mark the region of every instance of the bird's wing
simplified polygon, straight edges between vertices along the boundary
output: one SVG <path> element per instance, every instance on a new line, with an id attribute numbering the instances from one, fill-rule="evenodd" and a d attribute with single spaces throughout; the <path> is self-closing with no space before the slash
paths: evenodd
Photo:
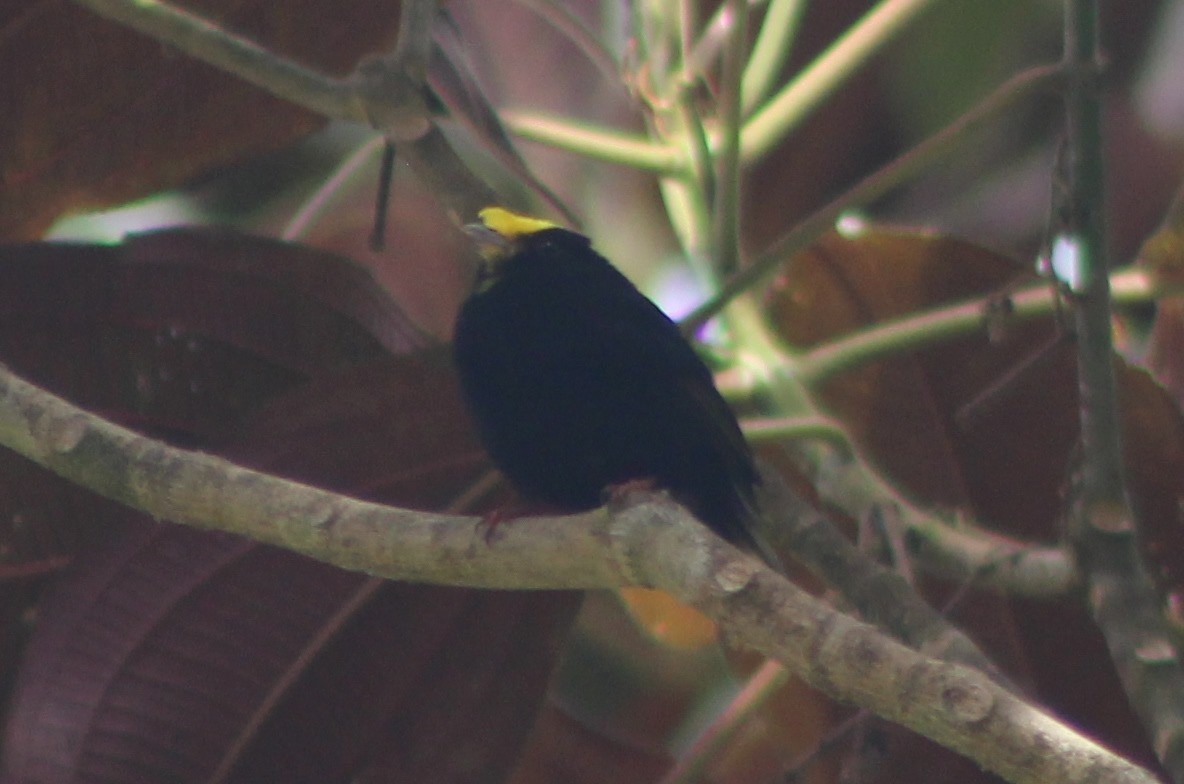
<path id="1" fill-rule="evenodd" d="M 749 447 L 736 421 L 734 413 L 718 392 L 711 372 L 675 324 L 653 303 L 630 284 L 630 296 L 617 297 L 610 303 L 600 303 L 597 312 L 589 321 L 605 332 L 604 341 L 622 347 L 622 354 L 632 365 L 660 369 L 679 384 L 686 395 L 670 402 L 673 406 L 683 401 L 692 409 L 686 412 L 691 421 L 710 422 L 712 426 L 703 428 L 718 453 L 725 457 L 732 481 L 744 489 L 745 496 L 757 480 Z"/>

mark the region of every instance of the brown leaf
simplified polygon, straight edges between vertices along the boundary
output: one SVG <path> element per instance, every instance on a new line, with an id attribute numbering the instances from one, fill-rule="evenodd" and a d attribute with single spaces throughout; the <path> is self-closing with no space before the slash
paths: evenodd
<path id="1" fill-rule="evenodd" d="M 107 536 L 81 553 L 41 607 L 8 718 L 3 780 L 152 781 L 261 781 L 502 781 L 531 725 L 578 594 L 487 592 L 385 583 L 235 537 L 154 522 L 109 503 L 88 504 L 84 493 L 71 513 L 85 529 L 101 511 Z M 38 281 L 24 307 L 30 316 L 46 303 L 65 303 L 25 331 L 47 345 L 46 330 L 61 346 L 54 363 L 66 368 L 104 339 L 124 353 L 126 334 L 169 334 L 182 344 L 200 335 L 203 377 L 244 388 L 229 420 L 167 431 L 170 436 L 248 464 L 377 500 L 440 507 L 487 469 L 442 350 L 393 356 L 401 341 L 414 342 L 398 308 L 347 262 L 280 243 L 171 233 L 112 250 L 81 247 L 24 249 L 38 256 L 16 281 Z M 119 392 L 128 388 L 126 367 L 99 354 L 90 365 L 111 413 L 138 412 Z M 206 422 L 177 416 L 176 401 L 196 406 L 203 398 L 186 382 L 185 395 L 152 397 L 150 422 Z M 178 368 L 164 351 L 143 358 L 149 372 Z M 47 352 L 31 352 L 26 365 L 36 372 Z M 76 384 L 81 403 L 93 391 Z M 45 371 L 43 384 L 61 378 Z"/>
<path id="2" fill-rule="evenodd" d="M 995 291 L 1003 298 L 1006 286 L 1022 280 L 1020 269 L 1010 260 L 971 245 L 948 238 L 870 230 L 851 240 L 832 233 L 790 261 L 778 277 L 769 299 L 770 315 L 788 342 L 798 346 L 811 346 L 860 328 L 928 306 Z M 977 334 L 954 343 L 941 344 L 925 352 L 858 368 L 827 381 L 820 391 L 828 407 L 840 415 L 883 468 L 930 503 L 953 505 L 966 503 L 979 476 L 963 468 L 953 416 L 956 409 L 969 402 L 1017 360 L 1014 353 L 991 352 L 988 338 Z M 1043 334 L 1019 325 L 1008 325 L 1008 346 L 1039 344 Z M 969 366 L 961 375 L 949 371 L 949 362 Z M 983 428 L 993 439 L 1002 435 Z"/>
<path id="3" fill-rule="evenodd" d="M 1008 535 L 1043 543 L 1057 538 L 1068 460 L 1078 432 L 1074 350 L 1070 344 L 1049 345 L 1054 331 L 1050 323 L 1016 324 L 1003 315 L 996 326 L 1002 337 L 996 342 L 977 334 L 847 371 L 825 382 L 819 391 L 827 406 L 847 423 L 866 452 L 911 496 L 928 505 L 956 505 L 971 509 L 979 520 Z M 894 316 L 978 294 L 1005 304 L 1007 287 L 1017 281 L 1017 268 L 1008 260 L 956 240 L 873 229 L 851 240 L 832 233 L 788 263 L 770 295 L 770 312 L 787 341 L 809 347 Z M 1114 675 L 1106 649 L 1079 601 L 1002 603 L 985 594 L 953 610 L 952 618 L 975 636 L 1004 667 L 1030 681 L 1042 702 L 1118 749 L 1149 764 L 1154 758 Z M 1176 579 L 1181 574 L 1178 501 L 1184 494 L 1184 427 L 1171 403 L 1144 374 L 1119 365 L 1131 487 L 1143 515 L 1149 553 L 1159 559 L 1159 567 Z M 957 411 L 1032 357 L 1040 358 L 976 408 L 966 428 L 956 422 Z M 903 780 L 922 774 L 913 767 Z M 906 754 L 911 763 L 922 764 L 916 755 Z"/>
<path id="4" fill-rule="evenodd" d="M 1184 303 L 1180 297 L 1163 297 L 1157 301 L 1155 316 L 1143 363 L 1159 383 L 1169 392 L 1179 406 L 1184 400 Z M 1140 265 L 1164 284 L 1178 283 L 1184 273 L 1184 200 L 1178 192 L 1176 198 L 1157 230 L 1145 240 L 1138 254 Z"/>
<path id="5" fill-rule="evenodd" d="M 421 339 L 390 298 L 365 274 L 340 258 L 276 241 L 226 233 L 172 231 L 138 237 L 121 246 L 28 244 L 0 247 L 0 358 L 16 372 L 103 415 L 181 444 L 216 443 L 236 434 L 246 418 L 261 402 L 296 384 L 348 362 L 364 361 L 420 344 Z M 109 509 L 107 504 L 7 451 L 0 453 L 0 488 L 5 506 L 0 518 L 0 576 L 28 575 L 61 568 L 90 526 L 80 522 Z"/>
<path id="6" fill-rule="evenodd" d="M 634 747 L 619 739 L 597 732 L 569 715 L 555 705 L 547 705 L 541 713 L 522 761 L 510 780 L 510 784 L 550 784 L 561 781 L 570 784 L 648 784 L 658 780 L 671 764 L 667 755 L 659 751 Z"/>
<path id="7" fill-rule="evenodd" d="M 24 76 L 0 81 L 0 102 L 7 124 L 0 138 L 0 237 L 23 239 L 38 237 L 56 217 L 68 211 L 119 204 L 179 184 L 208 169 L 284 146 L 324 124 L 323 119 L 73 4 L 43 0 L 0 0 L 0 72 Z M 260 0 L 193 0 L 186 7 L 278 53 L 333 75 L 346 75 L 362 56 L 389 47 L 397 30 L 400 4 L 373 0 L 348 0 L 328 6 L 314 2 L 267 3 Z"/>
<path id="8" fill-rule="evenodd" d="M 718 637 L 717 628 L 714 622 L 694 608 L 680 602 L 665 591 L 636 587 L 625 587 L 618 590 L 619 596 L 640 628 L 657 642 L 674 647 L 693 649 L 716 643 Z"/>

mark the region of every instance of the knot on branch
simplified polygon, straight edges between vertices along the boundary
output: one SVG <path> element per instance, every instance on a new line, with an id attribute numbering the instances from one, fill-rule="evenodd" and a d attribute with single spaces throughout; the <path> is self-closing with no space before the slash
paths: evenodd
<path id="1" fill-rule="evenodd" d="M 431 130 L 433 123 L 422 80 L 413 79 L 396 58 L 375 56 L 363 59 L 350 77 L 354 95 L 361 113 L 375 129 L 394 142 L 410 142 L 420 139 Z"/>
<path id="2" fill-rule="evenodd" d="M 627 579 L 634 584 L 666 590 L 686 602 L 695 604 L 712 596 L 732 595 L 746 588 L 760 570 L 759 563 L 716 536 L 666 492 L 643 489 L 626 489 L 612 496 L 608 508 L 611 513 L 610 540 Z"/>
<path id="3" fill-rule="evenodd" d="M 984 678 L 965 668 L 959 668 L 943 676 L 944 682 L 941 687 L 941 703 L 954 721 L 966 725 L 977 724 L 989 717 L 996 702 L 991 684 Z"/>

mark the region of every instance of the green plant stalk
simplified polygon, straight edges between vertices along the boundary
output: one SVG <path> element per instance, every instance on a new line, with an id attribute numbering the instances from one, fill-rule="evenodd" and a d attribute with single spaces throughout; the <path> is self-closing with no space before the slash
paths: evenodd
<path id="1" fill-rule="evenodd" d="M 770 0 L 742 80 L 743 113 L 746 117 L 768 96 L 788 59 L 797 34 L 797 27 L 806 4 L 804 0 Z"/>
<path id="2" fill-rule="evenodd" d="M 813 213 L 766 249 L 747 266 L 727 281 L 714 298 L 703 304 L 681 322 L 684 333 L 691 334 L 722 310 L 732 298 L 756 285 L 774 272 L 793 254 L 803 249 L 824 232 L 830 230 L 845 211 L 868 204 L 914 176 L 923 169 L 946 156 L 976 130 L 1032 92 L 1059 84 L 1064 76 L 1060 65 L 1037 67 L 1018 74 L 999 87 L 972 109 L 936 134 Z"/>
<path id="3" fill-rule="evenodd" d="M 955 513 L 938 514 L 914 503 L 858 453 L 849 437 L 837 443 L 833 433 L 829 439 L 811 438 L 793 445 L 800 464 L 822 497 L 856 518 L 877 506 L 894 508 L 910 534 L 912 553 L 931 572 L 962 580 L 975 580 L 977 584 L 996 587 L 1012 595 L 1059 597 L 1078 585 L 1078 574 L 1075 563 L 1064 548 L 1034 546 L 1004 537 L 956 518 Z M 756 374 L 772 410 L 790 418 L 825 419 L 795 367 L 799 357 L 787 353 L 769 331 L 763 315 L 750 298 L 740 298 L 728 307 L 728 320 L 737 344 L 744 350 L 740 360 Z"/>
<path id="4" fill-rule="evenodd" d="M 678 30 L 678 55 L 680 66 L 683 72 L 682 76 L 684 84 L 689 84 L 695 75 L 688 72 L 690 65 L 690 59 L 693 48 L 693 38 L 699 24 L 698 4 L 697 0 L 677 0 Z"/>
<path id="5" fill-rule="evenodd" d="M 741 157 L 746 165 L 750 165 L 768 153 L 844 81 L 872 55 L 936 0 L 883 0 L 833 43 L 788 85 L 753 115 L 745 125 L 741 137 Z"/>
<path id="6" fill-rule="evenodd" d="M 815 386 L 835 375 L 866 363 L 981 331 L 986 323 L 990 297 L 977 297 L 943 307 L 880 322 L 871 327 L 848 334 L 796 355 L 792 359 L 794 375 L 809 386 Z M 1173 286 L 1152 276 L 1145 268 L 1133 268 L 1114 274 L 1111 283 L 1115 300 L 1127 304 L 1154 301 L 1169 294 L 1179 294 L 1182 286 Z M 1021 288 L 1007 297 L 1012 307 L 1005 319 L 1020 321 L 1050 315 L 1056 306 L 1056 297 L 1049 282 L 1043 282 Z"/>
<path id="7" fill-rule="evenodd" d="M 661 29 L 662 38 L 677 45 L 678 61 L 670 64 L 668 72 L 651 71 L 653 89 L 659 90 L 651 104 L 655 115 L 650 124 L 650 133 L 678 149 L 687 165 L 681 177 L 661 177 L 659 185 L 671 225 L 694 272 L 701 281 L 715 280 L 710 264 L 711 254 L 715 249 L 711 231 L 711 195 L 715 189 L 714 163 L 705 128 L 691 91 L 685 88 L 696 76 L 687 72 L 686 54 L 692 37 L 689 27 L 695 23 L 694 7 L 685 0 L 668 0 L 675 4 L 664 17 L 668 24 Z M 676 26 L 674 30 L 669 29 L 670 22 Z"/>
<path id="8" fill-rule="evenodd" d="M 827 441 L 840 448 L 849 448 L 849 443 L 846 432 L 841 423 L 829 417 L 822 416 L 808 417 L 746 417 L 741 420 L 741 427 L 746 439 L 753 443 L 818 439 Z"/>
<path id="9" fill-rule="evenodd" d="M 723 60 L 719 112 L 721 128 L 721 140 L 718 153 L 715 157 L 716 167 L 713 225 L 713 256 L 717 283 L 720 276 L 734 273 L 739 268 L 740 246 L 739 226 L 740 214 L 740 175 L 739 136 L 743 110 L 742 81 L 746 56 L 748 23 L 748 0 L 729 0 L 728 6 L 732 20 Z"/>
<path id="10" fill-rule="evenodd" d="M 675 98 L 674 110 L 667 113 L 666 120 L 673 128 L 670 136 L 677 143 L 682 142 L 686 151 L 684 158 L 691 164 L 683 177 L 664 177 L 659 180 L 659 187 L 671 225 L 696 276 L 703 281 L 715 281 L 714 272 L 710 265 L 710 255 L 713 249 L 711 230 L 711 207 L 708 194 L 715 188 L 711 154 L 706 145 L 706 138 L 701 121 L 687 95 L 680 95 Z"/>
<path id="11" fill-rule="evenodd" d="M 659 189 L 670 224 L 689 263 L 698 278 L 707 279 L 710 274 L 707 263 L 710 235 L 703 227 L 710 225 L 710 210 L 701 193 L 688 179 L 663 178 L 659 182 Z"/>
<path id="12" fill-rule="evenodd" d="M 674 145 L 660 143 L 641 134 L 626 132 L 531 111 L 504 109 L 499 114 L 508 130 L 519 137 L 598 160 L 623 165 L 662 176 L 678 177 L 687 174 L 688 164 Z"/>

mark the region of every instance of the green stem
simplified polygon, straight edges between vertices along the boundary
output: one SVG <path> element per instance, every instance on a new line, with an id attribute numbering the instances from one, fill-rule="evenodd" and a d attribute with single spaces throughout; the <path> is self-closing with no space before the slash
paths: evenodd
<path id="1" fill-rule="evenodd" d="M 685 176 L 688 166 L 687 161 L 674 146 L 657 142 L 641 134 L 629 133 L 585 123 L 579 123 L 535 112 L 505 109 L 500 112 L 501 120 L 510 131 L 520 137 L 599 160 L 620 164 L 661 175 L 675 177 Z"/>
<path id="2" fill-rule="evenodd" d="M 971 110 L 945 128 L 887 166 L 864 179 L 853 188 L 815 212 L 775 242 L 725 284 L 715 296 L 684 319 L 681 325 L 685 333 L 691 334 L 722 310 L 729 301 L 773 273 L 793 254 L 806 247 L 824 232 L 830 230 L 844 211 L 868 204 L 898 185 L 911 179 L 920 171 L 949 154 L 973 132 L 1035 90 L 1049 87 L 1062 81 L 1061 66 L 1045 66 L 1028 70 L 1014 77 L 998 88 Z"/>
<path id="3" fill-rule="evenodd" d="M 742 160 L 748 165 L 764 156 L 802 121 L 847 78 L 874 53 L 900 31 L 918 14 L 936 0 L 883 0 L 821 54 L 792 82 L 751 117 L 742 132 Z"/>
<path id="4" fill-rule="evenodd" d="M 806 4 L 804 0 L 770 0 L 742 80 L 743 112 L 747 117 L 758 104 L 767 97 L 788 59 L 797 31 L 797 26 Z"/>
<path id="5" fill-rule="evenodd" d="M 740 247 L 739 226 L 740 167 L 739 150 L 739 138 L 743 107 L 742 81 L 747 45 L 747 0 L 730 0 L 728 7 L 731 13 L 732 27 L 724 54 L 719 112 L 722 134 L 716 162 L 713 226 L 713 252 L 716 275 L 732 274 L 739 266 Z"/>
<path id="6" fill-rule="evenodd" d="M 798 355 L 792 360 L 795 376 L 811 387 L 842 372 L 872 361 L 927 347 L 941 341 L 980 332 L 986 323 L 989 298 L 979 297 L 929 311 L 880 322 L 873 327 L 846 335 Z M 1179 292 L 1180 286 L 1172 286 L 1149 275 L 1145 268 L 1132 268 L 1115 274 L 1112 280 L 1114 299 L 1123 303 L 1152 302 L 1162 297 Z M 1034 285 L 1018 290 L 1007 297 L 1011 307 L 1006 318 L 1020 321 L 1049 315 L 1055 310 L 1057 297 L 1048 283 Z"/>
<path id="7" fill-rule="evenodd" d="M 746 417 L 740 422 L 746 439 L 753 443 L 813 440 L 823 440 L 840 449 L 847 449 L 850 445 L 846 432 L 841 423 L 826 416 L 806 416 L 802 417 Z"/>

